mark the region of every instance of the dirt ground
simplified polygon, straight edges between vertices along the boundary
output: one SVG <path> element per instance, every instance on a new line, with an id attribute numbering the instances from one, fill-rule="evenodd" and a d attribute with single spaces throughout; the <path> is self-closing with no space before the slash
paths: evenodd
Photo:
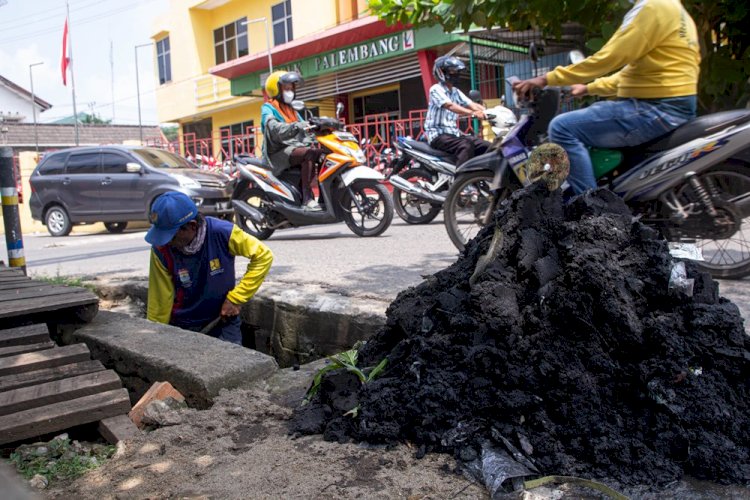
<path id="1" fill-rule="evenodd" d="M 122 452 L 101 467 L 68 484 L 53 485 L 45 494 L 51 498 L 105 499 L 114 498 L 317 498 L 321 497 L 372 498 L 487 498 L 483 486 L 471 482 L 455 471 L 455 461 L 448 455 L 434 454 L 419 460 L 415 458 L 415 450 L 403 445 L 391 449 L 362 447 L 356 444 L 342 444 L 324 441 L 321 436 L 308 436 L 295 439 L 287 434 L 287 422 L 292 412 L 291 403 L 299 400 L 311 370 L 297 372 L 285 371 L 285 376 L 296 380 L 272 380 L 270 389 L 224 391 L 210 410 L 181 410 L 182 424 L 158 429 L 126 443 Z"/>

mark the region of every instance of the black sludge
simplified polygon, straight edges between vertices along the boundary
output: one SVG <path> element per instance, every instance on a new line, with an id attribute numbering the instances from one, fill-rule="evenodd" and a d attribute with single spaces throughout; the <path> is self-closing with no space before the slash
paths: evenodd
<path id="1" fill-rule="evenodd" d="M 495 213 L 495 224 L 482 230 L 455 264 L 400 294 L 388 309 L 386 326 L 361 350 L 359 366 L 373 366 L 387 356 L 386 372 L 351 395 L 336 384 L 351 386 L 351 378 L 331 375 L 317 397 L 295 415 L 297 431 L 323 432 L 327 439 L 352 439 L 376 443 L 413 442 L 421 451 L 449 452 L 468 462 L 477 457 L 483 443 L 518 452 L 542 474 L 562 474 L 614 480 L 622 484 L 665 484 L 686 475 L 720 482 L 743 483 L 750 481 L 750 352 L 739 311 L 731 302 L 719 297 L 717 283 L 687 262 L 688 277 L 694 279 L 693 295 L 669 288 L 673 260 L 658 233 L 634 220 L 622 200 L 602 189 L 563 205 L 559 192 L 533 187 L 517 193 Z M 500 251 L 471 280 L 481 256 L 487 253 L 496 228 L 503 232 Z M 359 405 L 357 416 L 343 416 L 344 410 L 331 399 L 334 394 L 345 394 L 347 406 Z"/>

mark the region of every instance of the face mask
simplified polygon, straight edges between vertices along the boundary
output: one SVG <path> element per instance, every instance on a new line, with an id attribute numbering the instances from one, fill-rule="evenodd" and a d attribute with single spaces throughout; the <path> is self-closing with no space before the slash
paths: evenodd
<path id="1" fill-rule="evenodd" d="M 291 104 L 294 99 L 295 95 L 295 91 L 283 91 L 282 93 L 283 101 L 287 104 Z"/>
<path id="2" fill-rule="evenodd" d="M 456 73 L 450 73 L 446 75 L 446 80 L 450 83 L 454 85 L 457 85 L 460 81 L 460 74 Z"/>

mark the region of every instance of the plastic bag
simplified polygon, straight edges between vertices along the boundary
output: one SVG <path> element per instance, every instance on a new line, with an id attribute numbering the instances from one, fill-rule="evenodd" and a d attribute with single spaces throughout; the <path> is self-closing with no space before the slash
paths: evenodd
<path id="1" fill-rule="evenodd" d="M 693 297 L 694 279 L 690 278 L 687 278 L 685 263 L 680 261 L 675 263 L 672 267 L 669 284 L 669 290 L 683 293 L 689 297 Z"/>

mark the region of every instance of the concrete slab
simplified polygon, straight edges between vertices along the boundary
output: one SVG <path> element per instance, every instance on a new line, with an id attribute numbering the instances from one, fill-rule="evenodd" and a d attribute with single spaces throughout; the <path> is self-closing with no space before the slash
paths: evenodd
<path id="1" fill-rule="evenodd" d="M 337 293 L 315 284 L 264 283 L 254 298 L 242 307 L 241 316 L 244 327 L 254 332 L 256 350 L 272 355 L 283 368 L 304 363 L 351 348 L 357 341 L 369 339 L 385 322 L 385 312 L 391 300 L 374 297 L 360 298 Z M 114 280 L 99 279 L 88 282 L 94 286 L 103 301 L 120 301 L 130 298 L 142 304 L 147 302 L 148 284 L 146 280 Z M 134 311 L 122 311 L 133 315 Z"/>
<path id="2" fill-rule="evenodd" d="M 100 360 L 104 365 L 117 371 L 131 395 L 131 401 L 137 401 L 154 382 L 168 381 L 185 396 L 189 405 L 201 408 L 209 407 L 221 389 L 248 387 L 272 375 L 277 369 L 276 361 L 270 356 L 201 334 L 108 311 L 100 311 L 92 322 L 71 333 L 69 341 L 86 343 L 95 359 Z"/>

